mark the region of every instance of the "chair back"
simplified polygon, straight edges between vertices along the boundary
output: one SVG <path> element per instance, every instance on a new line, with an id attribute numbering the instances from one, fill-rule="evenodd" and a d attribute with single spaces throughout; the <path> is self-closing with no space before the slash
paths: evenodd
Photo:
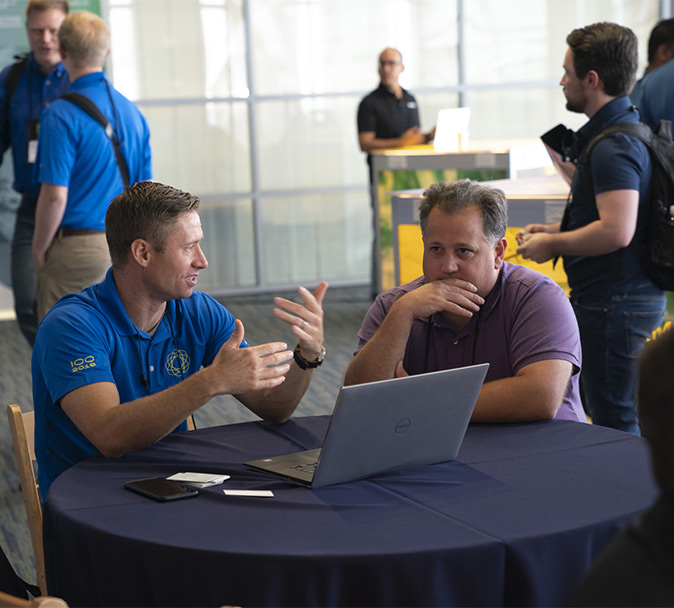
<path id="1" fill-rule="evenodd" d="M 43 544 L 41 500 L 34 467 L 35 460 L 34 437 L 34 411 L 23 413 L 18 405 L 12 404 L 7 406 L 7 412 L 17 466 L 26 512 L 36 568 L 36 582 L 43 595 L 47 594 Z"/>
<path id="2" fill-rule="evenodd" d="M 1 592 L 0 593 L 0 607 L 33 608 L 68 608 L 68 604 L 63 600 L 59 598 L 47 596 L 41 596 L 32 600 L 28 600 L 15 596 Z"/>

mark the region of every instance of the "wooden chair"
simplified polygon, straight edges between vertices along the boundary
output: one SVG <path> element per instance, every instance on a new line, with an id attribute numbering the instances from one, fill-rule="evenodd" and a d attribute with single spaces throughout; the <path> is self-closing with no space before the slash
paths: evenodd
<path id="1" fill-rule="evenodd" d="M 41 596 L 32 600 L 28 600 L 8 594 L 0 592 L 0 607 L 35 608 L 68 608 L 68 604 L 63 600 L 59 598 L 48 596 Z"/>
<path id="2" fill-rule="evenodd" d="M 7 406 L 7 411 L 21 487 L 26 511 L 36 567 L 36 582 L 43 595 L 47 594 L 44 558 L 42 523 L 42 512 L 40 495 L 33 465 L 35 461 L 34 438 L 34 411 L 23 413 L 18 405 L 12 404 Z"/>

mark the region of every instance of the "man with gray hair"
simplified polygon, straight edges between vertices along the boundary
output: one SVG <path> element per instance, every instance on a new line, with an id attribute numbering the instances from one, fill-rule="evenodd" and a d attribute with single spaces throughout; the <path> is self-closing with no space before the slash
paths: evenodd
<path id="1" fill-rule="evenodd" d="M 33 241 L 33 255 L 37 270 L 37 311 L 39 321 L 60 297 L 102 280 L 110 263 L 104 229 L 104 217 L 110 201 L 124 189 L 125 181 L 131 184 L 152 179 L 149 131 L 146 121 L 134 104 L 114 89 L 103 73 L 103 67 L 110 50 L 110 31 L 106 23 L 98 16 L 85 11 L 72 13 L 64 20 L 59 31 L 60 52 L 72 83 L 67 94 L 77 93 L 93 103 L 109 126 L 105 129 L 88 113 L 70 100 L 62 99 L 56 101 L 43 113 L 39 136 L 35 178 L 41 185 L 37 206 L 35 231 Z M 118 144 L 120 155 L 116 154 L 113 138 Z M 128 175 L 123 177 L 124 164 Z"/>
<path id="2" fill-rule="evenodd" d="M 423 277 L 379 295 L 369 310 L 359 332 L 359 346 L 345 376 L 345 384 L 355 384 L 482 363 L 490 363 L 486 381 L 480 393 L 472 418 L 475 422 L 500 422 L 531 421 L 555 418 L 585 421 L 578 391 L 578 373 L 582 362 L 577 324 L 567 297 L 551 279 L 533 270 L 504 261 L 506 247 L 507 203 L 503 191 L 469 180 L 435 184 L 426 189 L 420 208 L 420 218 L 424 248 Z"/>

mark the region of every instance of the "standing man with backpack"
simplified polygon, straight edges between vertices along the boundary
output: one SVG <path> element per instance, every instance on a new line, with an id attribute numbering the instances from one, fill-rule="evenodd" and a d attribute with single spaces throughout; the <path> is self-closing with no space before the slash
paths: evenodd
<path id="1" fill-rule="evenodd" d="M 60 297 L 103 280 L 110 263 L 104 228 L 105 213 L 112 199 L 123 191 L 125 185 L 152 179 L 149 127 L 138 108 L 114 88 L 102 71 L 110 50 L 110 30 L 101 17 L 86 11 L 70 13 L 59 29 L 60 52 L 72 83 L 65 97 L 52 103 L 43 114 L 39 136 L 35 178 L 41 185 L 36 214 L 33 255 L 37 270 L 37 312 L 39 321 Z M 80 105 L 75 97 L 92 102 L 96 118 Z"/>
<path id="2" fill-rule="evenodd" d="M 534 224 L 526 227 L 522 245 L 517 250 L 524 258 L 540 262 L 562 256 L 571 292 L 571 300 L 579 325 L 583 357 L 581 388 L 585 407 L 595 423 L 635 434 L 640 434 L 636 406 L 637 360 L 642 347 L 662 321 L 666 306 L 665 293 L 645 275 L 632 245 L 642 244 L 647 239 L 652 165 L 648 149 L 642 141 L 622 133 L 614 133 L 598 143 L 592 152 L 590 164 L 584 157 L 591 140 L 611 125 L 622 123 L 639 124 L 639 117 L 627 96 L 634 85 L 637 66 L 637 38 L 630 29 L 611 23 L 597 23 L 571 32 L 567 38 L 568 49 L 563 63 L 564 75 L 561 80 L 569 111 L 585 114 L 590 120 L 575 134 L 571 154 L 575 167 L 568 204 L 561 222 L 546 225 Z"/>
<path id="3" fill-rule="evenodd" d="M 37 327 L 36 306 L 35 270 L 31 251 L 35 220 L 35 212 L 40 186 L 32 182 L 37 141 L 38 125 L 42 112 L 53 101 L 61 96 L 69 86 L 69 77 L 61 61 L 57 32 L 69 11 L 68 0 L 29 0 L 26 5 L 26 31 L 31 52 L 0 72 L 0 164 L 6 151 L 11 145 L 14 170 L 14 189 L 21 194 L 21 202 L 18 210 L 12 245 L 11 273 L 16 316 L 19 327 L 32 347 Z"/>

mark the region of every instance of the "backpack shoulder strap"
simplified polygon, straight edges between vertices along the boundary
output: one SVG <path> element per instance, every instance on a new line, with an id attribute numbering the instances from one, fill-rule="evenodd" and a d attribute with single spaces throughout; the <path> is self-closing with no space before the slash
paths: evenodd
<path id="1" fill-rule="evenodd" d="M 112 126 L 92 100 L 81 94 L 74 92 L 69 92 L 64 94 L 61 98 L 76 105 L 84 111 L 101 125 L 113 146 L 117 163 L 120 171 L 125 189 L 129 186 L 130 182 L 128 166 L 122 152 L 118 141 L 114 134 L 114 130 Z"/>
<path id="2" fill-rule="evenodd" d="M 648 125 L 641 123 L 618 123 L 608 127 L 591 139 L 584 150 L 581 165 L 581 170 L 584 184 L 587 191 L 594 197 L 594 189 L 592 184 L 590 167 L 591 165 L 591 155 L 597 145 L 606 138 L 616 133 L 621 133 L 639 139 L 648 147 L 650 151 L 655 134 Z M 662 125 L 657 128 L 663 128 Z"/>
<path id="3" fill-rule="evenodd" d="M 6 127 L 6 132 L 9 133 L 11 125 L 9 119 L 9 109 L 10 101 L 17 88 L 19 82 L 25 71 L 27 65 L 29 54 L 15 57 L 16 61 L 10 67 L 4 84 L 5 94 L 1 110 L 1 115 Z"/>
<path id="4" fill-rule="evenodd" d="M 15 61 L 10 68 L 5 83 L 5 103 L 8 104 L 10 99 L 16 90 L 19 82 L 25 71 L 28 62 L 29 54 L 16 56 Z"/>

